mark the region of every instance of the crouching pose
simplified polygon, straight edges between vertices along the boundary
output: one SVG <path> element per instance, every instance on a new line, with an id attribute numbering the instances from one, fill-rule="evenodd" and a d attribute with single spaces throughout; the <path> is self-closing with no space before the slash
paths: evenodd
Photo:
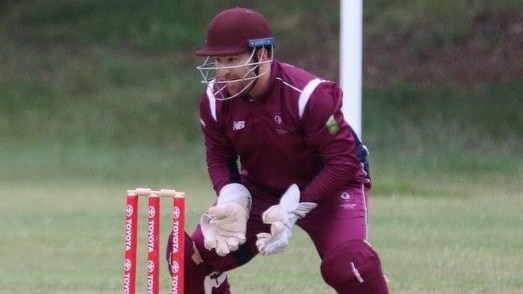
<path id="1" fill-rule="evenodd" d="M 384 294 L 388 291 L 378 254 L 367 241 L 367 209 L 368 191 L 371 185 L 367 158 L 368 151 L 345 120 L 341 111 L 342 91 L 335 83 L 320 78 L 304 70 L 274 59 L 274 38 L 268 22 L 258 12 L 244 8 L 232 8 L 220 12 L 209 24 L 206 45 L 195 53 L 207 58 L 199 68 L 207 85 L 200 101 L 200 121 L 205 140 L 207 166 L 211 181 L 218 196 L 214 205 L 202 215 L 200 223 L 191 235 L 186 235 L 185 294 L 231 293 L 225 272 L 244 265 L 257 255 L 270 255 L 283 252 L 289 243 L 294 225 L 298 226 L 309 235 L 322 261 L 319 271 L 326 283 L 339 293 Z"/>

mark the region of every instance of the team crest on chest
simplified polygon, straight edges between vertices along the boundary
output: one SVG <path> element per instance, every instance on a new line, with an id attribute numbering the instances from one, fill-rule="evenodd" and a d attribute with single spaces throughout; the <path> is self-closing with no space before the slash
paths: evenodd
<path id="1" fill-rule="evenodd" d="M 275 130 L 278 134 L 283 135 L 283 134 L 287 134 L 288 131 L 283 127 L 283 120 L 280 114 L 277 113 L 273 115 L 273 120 L 276 124 L 276 126 Z"/>
<path id="2" fill-rule="evenodd" d="M 281 116 L 279 114 L 275 114 L 273 117 L 274 120 L 276 124 L 281 125 L 282 125 L 283 122 Z"/>

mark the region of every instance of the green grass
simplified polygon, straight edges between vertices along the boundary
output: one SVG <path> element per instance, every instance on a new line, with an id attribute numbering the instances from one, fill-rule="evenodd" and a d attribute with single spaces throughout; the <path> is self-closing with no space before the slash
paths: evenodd
<path id="1" fill-rule="evenodd" d="M 522 201 L 517 197 L 518 193 L 506 194 L 485 186 L 487 192 L 477 193 L 472 197 L 462 198 L 433 197 L 429 198 L 394 196 L 374 200 L 373 227 L 372 233 L 375 244 L 380 250 L 385 268 L 394 269 L 387 273 L 391 281 L 391 288 L 397 293 L 523 293 L 523 284 L 518 275 L 522 266 L 523 251 L 518 245 L 521 241 L 521 215 Z M 380 212 L 387 212 L 380 216 Z"/>
<path id="2" fill-rule="evenodd" d="M 214 197 L 201 163 L 189 168 L 185 164 L 199 161 L 199 155 L 186 150 L 179 154 L 172 150 L 128 150 L 129 159 L 121 162 L 94 161 L 88 164 L 79 159 L 56 165 L 53 156 L 41 160 L 39 169 L 32 170 L 23 164 L 9 176 L 6 169 L 0 183 L 4 197 L 0 205 L 2 219 L 2 237 L 0 241 L 0 293 L 116 293 L 121 291 L 122 277 L 124 205 L 125 190 L 139 186 L 174 188 L 185 191 L 188 197 L 187 227 L 192 228 Z M 457 168 L 468 161 L 457 161 L 454 167 L 447 168 L 448 174 L 427 172 L 415 175 L 416 168 L 407 168 L 406 174 L 390 173 L 388 164 L 376 162 L 374 169 L 375 186 L 370 200 L 370 240 L 380 253 L 393 293 L 523 293 L 523 283 L 519 277 L 523 267 L 523 252 L 519 245 L 523 242 L 522 216 L 523 202 L 520 196 L 523 187 L 520 181 L 523 174 L 521 161 L 511 169 L 486 172 L 464 171 Z M 319 260 L 309 240 L 301 231 L 297 230 L 293 237 L 289 250 L 278 256 L 256 258 L 253 262 L 230 274 L 235 293 L 258 293 L 262 287 L 269 293 L 280 291 L 287 293 L 333 293 L 324 285 L 318 272 Z M 114 154 L 100 151 L 95 159 L 116 158 Z M 181 156 L 185 159 L 167 165 L 162 159 Z M 424 166 L 423 159 L 410 159 L 410 164 Z M 165 268 L 162 278 L 165 289 L 169 286 Z M 404 188 L 399 189 L 389 184 L 403 181 Z M 163 239 L 168 234 L 168 222 L 164 221 Z M 165 220 L 169 219 L 169 207 L 163 207 Z M 136 157 L 132 154 L 140 154 L 148 160 Z"/>
<path id="3" fill-rule="evenodd" d="M 486 83 L 473 89 L 450 86 L 441 86 L 437 88 L 428 88 L 414 84 L 396 83 L 394 87 L 376 88 L 366 88 L 363 93 L 363 124 L 365 132 L 364 136 L 370 146 L 386 146 L 386 150 L 398 152 L 407 151 L 414 154 L 447 151 L 459 153 L 478 151 L 483 151 L 496 153 L 518 153 L 523 135 L 523 105 L 519 96 L 522 90 L 521 83 L 502 84 Z"/>

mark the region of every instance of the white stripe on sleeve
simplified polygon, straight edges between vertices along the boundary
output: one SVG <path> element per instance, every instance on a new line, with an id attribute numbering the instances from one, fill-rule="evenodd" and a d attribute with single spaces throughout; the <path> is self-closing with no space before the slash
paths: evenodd
<path id="1" fill-rule="evenodd" d="M 302 118 L 304 111 L 309 99 L 313 92 L 316 88 L 322 81 L 321 79 L 317 78 L 315 78 L 307 84 L 300 95 L 299 100 L 299 106 L 298 104 L 299 110 L 299 114 L 300 118 Z"/>

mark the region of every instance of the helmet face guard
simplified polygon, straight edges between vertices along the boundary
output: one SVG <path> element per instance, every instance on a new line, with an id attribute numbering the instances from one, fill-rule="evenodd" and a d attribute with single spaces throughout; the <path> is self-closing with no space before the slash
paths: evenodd
<path id="1" fill-rule="evenodd" d="M 202 83 L 209 85 L 216 100 L 228 100 L 247 93 L 254 85 L 258 78 L 269 72 L 270 67 L 268 67 L 261 73 L 259 69 L 261 64 L 272 63 L 274 55 L 274 38 L 270 37 L 270 38 L 255 39 L 249 41 L 249 47 L 252 48 L 249 57 L 245 63 L 231 66 L 217 66 L 215 60 L 215 56 L 207 56 L 203 63 L 199 66 L 196 67 L 202 75 Z M 246 68 L 247 70 L 244 76 L 241 78 L 233 80 L 224 80 L 218 76 L 218 71 L 230 69 L 239 69 L 242 68 Z M 262 48 L 263 47 L 271 47 L 269 59 L 264 61 L 259 61 L 256 55 L 257 49 Z M 231 96 L 227 90 L 228 83 L 247 82 L 242 89 Z"/>

